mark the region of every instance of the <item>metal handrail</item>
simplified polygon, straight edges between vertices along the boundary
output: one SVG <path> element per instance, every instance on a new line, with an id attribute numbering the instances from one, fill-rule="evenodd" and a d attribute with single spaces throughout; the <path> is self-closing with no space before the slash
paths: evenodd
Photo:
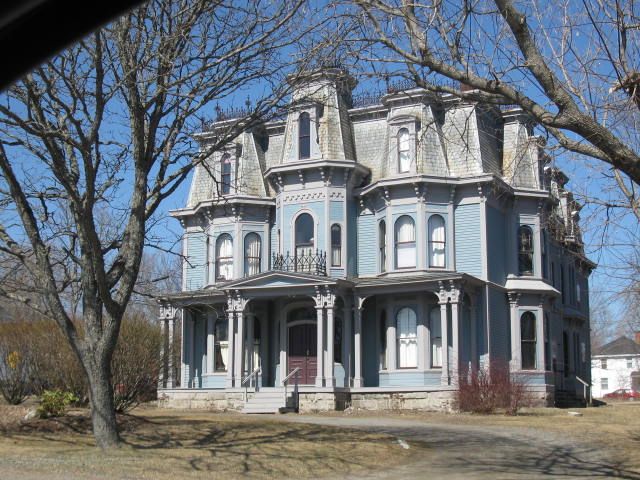
<path id="1" fill-rule="evenodd" d="M 294 393 L 294 404 L 297 412 L 298 404 L 298 372 L 301 370 L 300 367 L 295 367 L 282 381 L 284 389 L 284 401 L 286 407 L 287 401 L 287 383 L 290 378 L 295 374 Z"/>
<path id="2" fill-rule="evenodd" d="M 241 382 L 241 386 L 245 385 L 244 386 L 244 396 L 243 401 L 245 402 L 247 401 L 248 389 L 246 382 L 252 378 L 256 377 L 257 375 L 261 373 L 261 367 L 259 366 L 252 372 L 244 378 Z M 257 386 L 257 381 L 256 384 Z"/>
<path id="3" fill-rule="evenodd" d="M 588 401 L 590 405 L 592 402 L 591 393 L 591 385 L 576 375 L 576 380 L 583 384 L 583 396 L 586 402 L 587 401 Z M 589 397 L 587 400 L 587 387 L 589 390 Z"/>

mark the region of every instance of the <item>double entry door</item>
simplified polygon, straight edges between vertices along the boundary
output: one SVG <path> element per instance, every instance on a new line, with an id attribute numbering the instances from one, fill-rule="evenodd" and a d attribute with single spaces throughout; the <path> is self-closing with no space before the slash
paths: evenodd
<path id="1" fill-rule="evenodd" d="M 297 375 L 298 383 L 302 385 L 310 385 L 314 384 L 317 373 L 317 328 L 315 324 L 307 323 L 296 325 L 289 327 L 288 362 L 288 373 L 292 372 L 295 368 L 300 368 Z M 293 376 L 288 383 L 292 385 L 296 382 Z"/>

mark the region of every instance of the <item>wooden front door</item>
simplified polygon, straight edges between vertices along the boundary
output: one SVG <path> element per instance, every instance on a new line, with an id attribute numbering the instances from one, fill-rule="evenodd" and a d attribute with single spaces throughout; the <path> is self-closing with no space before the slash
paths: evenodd
<path id="1" fill-rule="evenodd" d="M 302 385 L 311 385 L 315 383 L 315 379 L 317 372 L 317 330 L 315 324 L 303 324 L 293 326 L 289 328 L 289 341 L 288 350 L 289 354 L 288 371 L 289 373 L 297 367 L 301 369 L 298 374 L 298 383 Z M 292 385 L 296 382 L 293 376 L 288 383 Z"/>

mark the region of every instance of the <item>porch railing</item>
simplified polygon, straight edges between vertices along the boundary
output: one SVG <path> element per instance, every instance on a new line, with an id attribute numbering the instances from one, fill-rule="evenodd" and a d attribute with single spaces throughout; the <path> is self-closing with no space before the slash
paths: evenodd
<path id="1" fill-rule="evenodd" d="M 293 406 L 296 412 L 298 411 L 299 403 L 298 378 L 298 374 L 300 370 L 300 367 L 296 367 L 284 378 L 282 382 L 284 389 L 284 398 L 285 408 L 287 405 L 287 401 L 288 393 L 287 388 L 289 380 L 293 375 L 294 379 L 293 404 Z"/>
<path id="2" fill-rule="evenodd" d="M 585 381 L 578 376 L 576 374 L 576 380 L 582 384 L 583 388 L 583 397 L 585 401 L 589 405 L 593 404 L 592 403 L 591 389 L 590 384 Z M 589 394 L 587 397 L 587 390 L 589 390 Z"/>
<path id="3" fill-rule="evenodd" d="M 252 372 L 242 379 L 241 386 L 244 386 L 243 399 L 244 402 L 247 402 L 248 392 L 249 385 L 256 391 L 258 386 L 257 375 L 261 374 L 261 367 L 258 367 Z"/>
<path id="4" fill-rule="evenodd" d="M 272 269 L 280 271 L 292 272 L 309 273 L 314 275 L 327 276 L 326 261 L 326 252 L 318 250 L 310 250 L 302 254 L 295 253 L 291 256 L 289 252 L 285 254 L 272 254 Z"/>

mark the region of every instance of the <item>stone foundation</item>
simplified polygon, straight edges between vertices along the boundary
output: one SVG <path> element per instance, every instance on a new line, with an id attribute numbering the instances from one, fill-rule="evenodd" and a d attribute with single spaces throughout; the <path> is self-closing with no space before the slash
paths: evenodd
<path id="1" fill-rule="evenodd" d="M 217 410 L 218 411 L 237 410 L 241 410 L 244 405 L 242 392 L 227 392 L 220 390 L 209 390 L 175 389 L 173 390 L 162 390 L 158 392 L 158 407 L 163 408 Z"/>
<path id="2" fill-rule="evenodd" d="M 351 405 L 353 409 L 374 410 L 412 410 L 435 411 L 450 411 L 453 409 L 454 391 L 423 391 L 421 392 L 389 392 L 351 393 Z"/>

